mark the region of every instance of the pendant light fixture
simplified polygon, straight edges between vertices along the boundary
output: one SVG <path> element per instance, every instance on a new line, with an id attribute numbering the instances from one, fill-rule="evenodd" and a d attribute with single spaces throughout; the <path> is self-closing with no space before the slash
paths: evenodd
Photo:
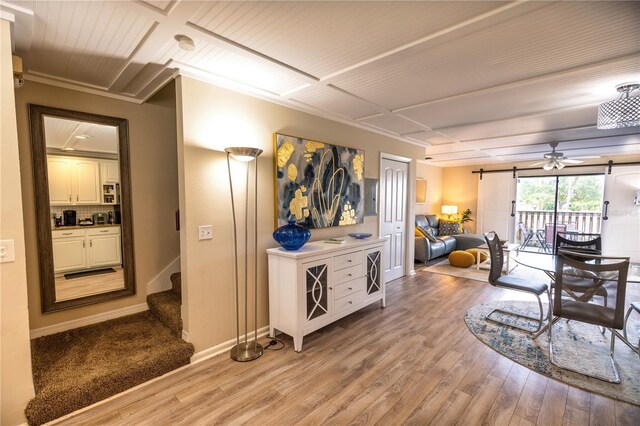
<path id="1" fill-rule="evenodd" d="M 626 83 L 615 87 L 620 94 L 618 99 L 600 104 L 598 108 L 597 129 L 610 129 L 637 126 L 640 126 L 640 96 L 630 97 L 631 92 L 640 88 L 640 83 Z"/>

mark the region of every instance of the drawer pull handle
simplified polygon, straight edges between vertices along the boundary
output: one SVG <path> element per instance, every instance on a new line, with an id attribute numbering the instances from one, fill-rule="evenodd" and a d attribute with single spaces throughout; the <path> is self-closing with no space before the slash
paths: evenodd
<path id="1" fill-rule="evenodd" d="M 347 274 L 347 276 L 351 277 L 353 275 L 351 274 Z"/>
<path id="2" fill-rule="evenodd" d="M 352 301 L 347 302 L 350 304 L 352 304 Z"/>
<path id="3" fill-rule="evenodd" d="M 348 263 L 352 263 L 352 260 L 350 259 L 349 258 Z"/>
<path id="4" fill-rule="evenodd" d="M 109 232 L 109 230 L 101 230 L 100 232 L 102 233 Z"/>
<path id="5" fill-rule="evenodd" d="M 331 287 L 329 287 L 329 290 L 333 290 L 333 288 Z"/>
<path id="6" fill-rule="evenodd" d="M 352 290 L 352 287 L 348 287 L 348 290 Z"/>
<path id="7" fill-rule="evenodd" d="M 72 233 L 63 233 L 63 235 L 72 235 Z"/>

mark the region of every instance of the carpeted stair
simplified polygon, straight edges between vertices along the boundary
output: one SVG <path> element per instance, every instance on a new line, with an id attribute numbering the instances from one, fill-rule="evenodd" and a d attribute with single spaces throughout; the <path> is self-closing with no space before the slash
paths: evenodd
<path id="1" fill-rule="evenodd" d="M 29 403 L 25 411 L 29 424 L 36 425 L 42 424 L 109 397 L 156 377 L 188 364 L 194 352 L 193 345 L 178 338 L 148 311 L 31 340 L 33 376 L 36 395 Z"/>
<path id="2" fill-rule="evenodd" d="M 181 337 L 182 333 L 181 304 L 181 275 L 179 272 L 171 275 L 172 289 L 165 291 L 148 295 L 147 298 L 147 303 L 152 314 L 166 326 L 177 337 Z"/>
<path id="3" fill-rule="evenodd" d="M 29 403 L 25 411 L 29 424 L 40 425 L 102 400 L 185 365 L 189 364 L 194 351 L 193 345 L 182 340 L 181 299 L 181 273 L 171 275 L 172 290 L 148 295 L 147 300 L 149 311 L 123 317 L 31 340 L 33 376 L 36 396 Z"/>

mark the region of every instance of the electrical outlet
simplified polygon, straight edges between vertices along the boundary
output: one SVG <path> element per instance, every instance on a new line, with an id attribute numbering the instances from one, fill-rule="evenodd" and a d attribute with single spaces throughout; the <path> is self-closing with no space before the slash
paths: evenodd
<path id="1" fill-rule="evenodd" d="M 0 240 L 0 263 L 16 261 L 15 260 L 14 240 Z"/>
<path id="2" fill-rule="evenodd" d="M 212 239 L 212 225 L 204 225 L 198 227 L 199 231 L 199 240 L 203 240 Z"/>

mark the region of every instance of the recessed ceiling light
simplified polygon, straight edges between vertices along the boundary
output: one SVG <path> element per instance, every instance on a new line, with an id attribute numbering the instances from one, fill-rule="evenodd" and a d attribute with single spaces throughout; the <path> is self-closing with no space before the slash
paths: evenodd
<path id="1" fill-rule="evenodd" d="M 179 47 L 184 50 L 191 51 L 195 50 L 195 44 L 193 40 L 189 37 L 185 35 L 181 35 L 179 34 L 174 36 L 174 38 L 178 43 Z"/>
<path id="2" fill-rule="evenodd" d="M 92 137 L 89 135 L 83 134 L 79 134 L 81 135 L 75 135 L 75 138 L 78 139 L 87 139 Z"/>

